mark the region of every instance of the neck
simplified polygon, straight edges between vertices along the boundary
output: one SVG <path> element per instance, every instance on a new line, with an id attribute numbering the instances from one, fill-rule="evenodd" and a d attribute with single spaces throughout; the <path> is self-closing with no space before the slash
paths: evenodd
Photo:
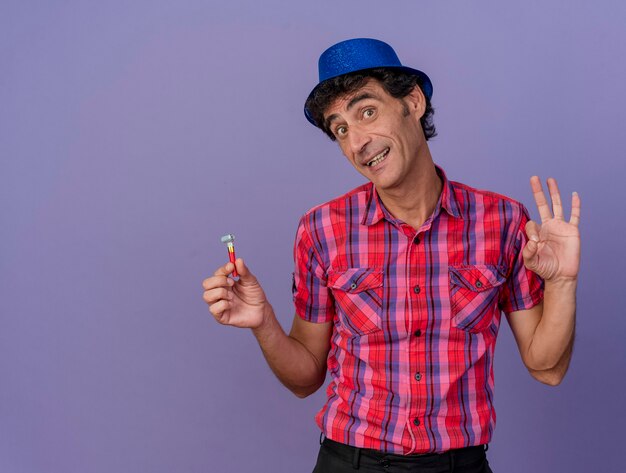
<path id="1" fill-rule="evenodd" d="M 425 155 L 420 159 L 416 160 L 416 165 L 412 173 L 403 181 L 403 185 L 396 188 L 376 190 L 387 210 L 396 218 L 408 224 L 416 230 L 431 216 L 434 211 L 443 187 L 442 181 L 439 177 L 427 146 L 425 146 Z"/>

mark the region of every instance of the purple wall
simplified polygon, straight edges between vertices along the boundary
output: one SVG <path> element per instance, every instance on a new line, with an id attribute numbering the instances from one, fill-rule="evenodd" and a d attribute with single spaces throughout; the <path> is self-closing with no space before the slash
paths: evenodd
<path id="1" fill-rule="evenodd" d="M 625 78 L 626 6 L 622 1 L 436 2 L 391 2 L 394 8 L 373 1 L 331 2 L 170 2 L 145 0 L 133 2 L 3 2 L 0 15 L 0 471 L 9 473 L 132 472 L 305 472 L 313 469 L 319 432 L 312 418 L 323 402 L 323 392 L 299 401 L 274 379 L 250 333 L 217 325 L 202 300 L 200 283 L 226 256 L 218 237 L 229 231 L 238 235 L 237 249 L 261 279 L 283 325 L 288 329 L 293 315 L 290 292 L 293 238 L 299 216 L 312 206 L 335 196 L 362 182 L 335 147 L 304 120 L 301 104 L 315 82 L 317 56 L 331 43 L 354 36 L 374 36 L 392 43 L 404 62 L 427 71 L 433 81 L 438 137 L 432 143 L 432 153 L 451 178 L 521 199 L 536 217 L 527 178 L 533 174 L 558 177 L 564 194 L 577 190 L 583 199 L 583 264 L 580 278 L 577 345 L 568 378 L 556 390 L 534 382 L 523 367 L 508 326 L 503 325 L 496 363 L 498 426 L 489 454 L 495 472 L 622 471 L 617 462 L 623 448 L 626 319 L 622 310 L 625 220 L 623 198 L 626 108 Z"/>

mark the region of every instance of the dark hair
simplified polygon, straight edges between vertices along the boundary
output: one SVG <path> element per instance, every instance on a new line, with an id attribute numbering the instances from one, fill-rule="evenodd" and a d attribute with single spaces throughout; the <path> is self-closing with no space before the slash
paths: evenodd
<path id="1" fill-rule="evenodd" d="M 340 96 L 354 92 L 364 85 L 367 80 L 371 78 L 378 80 L 386 91 L 392 96 L 398 99 L 404 98 L 413 90 L 416 85 L 421 87 L 420 80 L 417 76 L 397 69 L 387 68 L 378 68 L 355 72 L 330 79 L 320 84 L 311 96 L 307 99 L 305 107 L 310 113 L 317 126 L 321 129 L 334 141 L 335 137 L 324 121 L 324 114 L 327 108 Z M 426 109 L 420 120 L 426 141 L 437 135 L 433 120 L 434 110 L 428 98 L 426 98 Z"/>

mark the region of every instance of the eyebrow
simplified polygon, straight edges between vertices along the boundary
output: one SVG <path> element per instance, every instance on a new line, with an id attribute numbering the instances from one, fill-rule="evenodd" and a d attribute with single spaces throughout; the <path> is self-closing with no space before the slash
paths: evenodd
<path id="1" fill-rule="evenodd" d="M 352 98 L 348 103 L 346 110 L 350 111 L 349 110 L 358 102 L 366 99 L 377 98 L 377 96 L 369 92 L 365 92 Z M 331 123 L 338 118 L 339 118 L 339 114 L 333 114 L 326 118 L 325 123 L 326 128 L 329 128 Z"/>

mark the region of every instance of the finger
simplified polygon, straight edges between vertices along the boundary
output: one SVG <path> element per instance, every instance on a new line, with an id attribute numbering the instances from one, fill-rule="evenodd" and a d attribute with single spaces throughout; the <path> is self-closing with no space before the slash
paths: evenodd
<path id="1" fill-rule="evenodd" d="M 523 249 L 522 254 L 524 261 L 525 266 L 530 270 L 534 270 L 536 266 L 537 261 L 537 257 L 538 243 L 533 240 L 529 240 Z"/>
<path id="2" fill-rule="evenodd" d="M 556 180 L 553 178 L 548 178 L 547 182 L 550 195 L 552 203 L 552 207 L 554 218 L 562 220 L 564 219 L 563 215 L 563 211 L 560 194 Z"/>
<path id="3" fill-rule="evenodd" d="M 228 313 L 231 307 L 231 302 L 222 300 L 210 305 L 209 310 L 214 317 L 217 321 L 224 324 L 228 322 Z"/>
<path id="4" fill-rule="evenodd" d="M 540 226 L 535 222 L 531 220 L 526 223 L 525 228 L 525 229 L 528 239 L 537 242 L 539 241 Z"/>
<path id="5" fill-rule="evenodd" d="M 214 276 L 228 276 L 233 271 L 234 267 L 233 263 L 229 262 L 225 264 L 225 265 L 220 267 L 215 271 Z"/>
<path id="6" fill-rule="evenodd" d="M 239 281 L 245 285 L 251 283 L 256 284 L 257 280 L 256 278 L 245 264 L 243 258 L 236 258 L 236 265 L 237 271 L 239 275 Z"/>
<path id="7" fill-rule="evenodd" d="M 541 219 L 542 223 L 552 218 L 552 215 L 548 205 L 547 200 L 543 191 L 542 187 L 541 182 L 538 176 L 533 176 L 530 180 L 532 190 L 534 197 Z"/>
<path id="8" fill-rule="evenodd" d="M 577 192 L 573 192 L 572 197 L 572 206 L 570 222 L 568 222 L 572 224 L 578 226 L 580 221 L 581 200 Z"/>
<path id="9" fill-rule="evenodd" d="M 218 287 L 229 287 L 234 284 L 234 280 L 226 276 L 221 275 L 219 276 L 213 276 L 203 280 L 202 285 L 203 289 L 208 290 Z"/>
<path id="10" fill-rule="evenodd" d="M 217 288 L 203 292 L 203 298 L 207 303 L 212 304 L 217 302 L 220 300 L 232 300 L 233 297 L 232 292 L 224 288 Z"/>

